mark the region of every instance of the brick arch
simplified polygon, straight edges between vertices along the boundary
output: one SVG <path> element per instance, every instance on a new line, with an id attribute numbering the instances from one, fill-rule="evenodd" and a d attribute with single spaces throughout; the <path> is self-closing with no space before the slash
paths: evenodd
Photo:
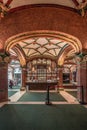
<path id="1" fill-rule="evenodd" d="M 71 35 L 60 32 L 54 31 L 49 31 L 43 30 L 45 31 L 34 31 L 18 34 L 20 35 L 16 35 L 9 38 L 5 43 L 5 51 L 8 52 L 9 52 L 9 51 L 12 47 L 13 49 L 15 45 L 19 43 L 17 42 L 23 41 L 21 40 L 27 39 L 33 37 L 43 37 L 41 36 L 45 37 L 43 36 L 48 37 L 46 36 L 51 37 L 52 37 L 60 39 L 64 41 L 67 41 L 68 42 L 70 46 L 69 45 L 68 51 L 72 49 L 74 49 L 75 53 L 80 53 L 82 50 L 82 46 L 80 41 L 75 37 L 71 36 Z M 17 48 L 18 50 L 20 49 L 18 48 Z M 65 51 L 64 49 L 63 51 Z M 62 54 L 63 56 L 63 53 Z M 23 59 L 22 60 L 23 62 Z"/>
<path id="2" fill-rule="evenodd" d="M 72 48 L 70 45 L 69 47 L 65 48 L 64 51 L 63 50 L 59 58 L 58 59 L 58 65 L 61 66 L 64 64 L 64 61 L 66 57 L 70 50 L 71 52 Z"/>
<path id="3" fill-rule="evenodd" d="M 24 55 L 21 49 L 17 46 L 16 45 L 13 49 L 15 53 L 16 53 L 18 58 L 20 62 L 21 67 L 27 66 L 26 65 L 26 60 Z"/>
<path id="4" fill-rule="evenodd" d="M 17 35 L 21 33 L 32 31 L 41 30 L 57 31 L 66 33 L 72 35 L 76 37 L 81 41 L 83 49 L 85 49 L 86 45 L 87 37 L 87 26 L 86 28 L 87 23 L 86 18 L 82 18 L 80 15 L 75 12 L 75 10 L 69 8 L 67 9 L 63 7 L 62 9 L 61 6 L 51 5 L 41 5 L 37 6 L 35 5 L 31 5 L 21 9 L 12 11 L 7 14 L 0 22 L 0 40 L 4 45 L 7 40 L 7 39 L 17 34 Z"/>
<path id="5" fill-rule="evenodd" d="M 11 48 L 18 43 L 18 42 L 23 40 L 26 39 L 33 37 L 39 37 L 43 36 L 46 37 L 47 36 L 57 38 L 62 40 L 65 41 L 69 42 L 69 43 L 75 51 L 79 53 L 79 51 L 80 53 L 82 49 L 82 45 L 79 39 L 73 36 L 62 32 L 52 31 L 42 30 L 44 31 L 32 31 L 23 33 L 13 36 L 8 39 L 7 40 L 5 43 L 4 47 L 6 51 L 9 51 L 10 47 Z"/>

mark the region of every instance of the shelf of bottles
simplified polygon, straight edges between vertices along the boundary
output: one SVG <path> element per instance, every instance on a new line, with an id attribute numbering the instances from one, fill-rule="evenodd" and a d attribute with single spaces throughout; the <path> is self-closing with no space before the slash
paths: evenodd
<path id="1" fill-rule="evenodd" d="M 28 81 L 31 82 L 45 82 L 50 81 L 48 82 L 53 81 L 57 81 L 58 73 L 57 65 L 55 61 L 50 59 L 40 58 L 32 60 L 27 63 L 27 83 Z"/>

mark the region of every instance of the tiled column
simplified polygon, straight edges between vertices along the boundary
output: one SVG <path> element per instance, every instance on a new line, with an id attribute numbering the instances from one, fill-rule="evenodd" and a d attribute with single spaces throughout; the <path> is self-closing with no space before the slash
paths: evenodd
<path id="1" fill-rule="evenodd" d="M 84 61 L 80 63 L 77 68 L 77 82 L 78 86 L 77 91 L 78 89 L 77 93 L 78 91 L 78 96 L 77 94 L 79 102 L 83 103 L 87 103 L 87 61 Z"/>
<path id="2" fill-rule="evenodd" d="M 27 79 L 26 75 L 27 77 L 26 73 L 27 75 L 26 71 L 26 67 L 23 67 L 22 70 L 22 86 L 20 90 L 23 91 L 26 89 L 26 77 Z"/>
<path id="3" fill-rule="evenodd" d="M 58 82 L 59 86 L 58 84 L 59 88 L 59 89 L 63 89 L 63 70 L 61 66 L 58 70 L 59 80 L 59 84 Z"/>
<path id="4" fill-rule="evenodd" d="M 8 64 L 6 63 L 0 63 L 0 102 L 5 101 L 9 100 L 8 99 Z"/>

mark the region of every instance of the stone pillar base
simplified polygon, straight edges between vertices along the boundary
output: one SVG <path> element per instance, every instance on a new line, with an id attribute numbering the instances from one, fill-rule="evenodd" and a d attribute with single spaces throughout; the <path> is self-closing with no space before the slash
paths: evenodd
<path id="1" fill-rule="evenodd" d="M 86 105 L 87 103 L 87 102 L 85 102 L 79 101 L 80 104 Z"/>
<path id="2" fill-rule="evenodd" d="M 64 87 L 60 87 L 59 85 L 59 90 L 64 90 Z"/>
<path id="3" fill-rule="evenodd" d="M 7 102 L 11 100 L 9 99 L 4 99 L 0 100 L 0 102 Z"/>
<path id="4" fill-rule="evenodd" d="M 20 90 L 21 91 L 25 91 L 25 87 L 21 87 Z"/>

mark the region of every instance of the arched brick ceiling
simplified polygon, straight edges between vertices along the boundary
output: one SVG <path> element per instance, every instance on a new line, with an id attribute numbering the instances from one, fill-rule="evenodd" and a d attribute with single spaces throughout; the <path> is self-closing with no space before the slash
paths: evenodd
<path id="1" fill-rule="evenodd" d="M 23 51 L 25 54 L 25 55 L 27 58 L 36 56 L 37 55 L 47 56 L 54 57 L 58 57 L 62 52 L 64 49 L 65 48 L 69 46 L 69 44 L 67 42 L 53 38 L 51 40 L 49 37 L 45 37 L 41 38 L 43 37 L 34 38 L 36 37 L 29 39 L 26 40 L 26 39 L 17 43 Z M 66 3 L 65 0 L 1 0 L 0 2 L 2 2 L 6 5 L 8 6 L 9 4 L 10 10 L 14 8 L 20 7 L 25 5 L 40 4 L 56 4 L 65 6 L 73 8 L 76 8 L 76 4 L 79 5 L 77 4 L 85 1 L 83 0 L 66 0 Z M 67 55 L 67 57 L 71 57 L 70 56 L 72 57 L 75 52 L 75 51 L 73 48 Z M 10 55 L 12 52 L 12 55 L 16 55 L 16 53 L 10 49 Z M 68 16 L 67 18 L 69 19 Z M 14 19 L 13 22 L 14 24 Z M 14 28 L 13 30 L 15 30 Z M 67 15 L 67 12 L 66 13 Z M 59 23 L 59 20 L 58 21 Z M 19 26 L 20 28 L 20 25 Z"/>
<path id="2" fill-rule="evenodd" d="M 3 0 L 4 3 L 8 3 L 6 2 L 8 1 L 9 4 L 10 2 L 10 7 L 13 8 L 14 8 L 25 5 L 34 4 L 56 4 L 70 7 L 75 8 L 75 5 L 72 0 L 8 0 Z M 81 1 L 83 0 L 79 0 L 77 1 Z"/>
<path id="3" fill-rule="evenodd" d="M 55 38 L 45 37 L 36 37 L 28 39 L 27 39 L 20 42 L 18 44 L 23 50 L 27 58 L 28 57 L 43 56 L 48 56 L 57 58 L 61 51 L 65 48 L 69 46 L 68 42 L 65 42 L 61 40 Z"/>
<path id="4" fill-rule="evenodd" d="M 18 47 L 22 53 L 24 53 L 25 56 L 23 56 L 27 59 L 31 59 L 37 57 L 53 58 L 53 59 L 57 60 L 58 58 L 64 50 L 66 48 L 70 46 L 71 46 L 69 42 L 61 40 L 56 38 L 48 37 L 35 37 L 27 39 L 26 39 L 19 42 L 10 49 L 9 51 L 11 55 L 17 57 L 17 54 L 14 49 L 16 47 Z M 73 52 L 75 55 L 75 51 L 73 47 L 71 47 L 71 50 L 73 50 L 68 57 L 72 55 L 73 55 Z"/>
<path id="5" fill-rule="evenodd" d="M 52 34 L 52 32 L 50 32 L 48 33 L 43 31 L 43 33 L 41 32 L 36 31 L 36 33 L 32 32 L 30 35 L 30 31 L 28 34 L 28 32 L 24 34 L 20 34 L 22 35 L 18 37 L 18 35 L 9 39 L 8 40 L 6 45 L 6 49 L 7 53 L 9 50 L 11 55 L 12 54 L 14 55 L 16 53 L 12 53 L 12 48 L 14 50 L 15 47 L 19 49 L 24 55 L 25 58 L 24 59 L 30 60 L 30 59 L 38 57 L 52 58 L 56 60 L 57 61 L 60 56 L 63 52 L 63 50 L 64 52 L 67 48 L 69 52 L 71 50 L 73 51 L 68 54 L 68 53 L 67 51 L 68 57 L 73 56 L 73 54 L 74 54 L 81 51 L 81 45 L 80 41 L 76 39 L 76 38 L 69 35 L 64 34 L 60 33 L 56 32 Z M 23 63 L 27 63 L 25 61 L 24 62 L 22 57 L 20 58 Z M 67 55 L 65 55 L 64 59 L 65 59 Z"/>
<path id="6" fill-rule="evenodd" d="M 16 57 L 18 55 L 12 50 L 14 49 L 10 49 L 10 53 L 11 55 Z"/>
<path id="7" fill-rule="evenodd" d="M 72 35 L 76 37 L 81 40 L 82 44 L 87 44 L 86 43 L 86 39 L 87 39 L 85 36 L 86 34 L 83 32 L 87 32 L 85 26 L 86 24 L 85 19 L 83 19 L 77 15 L 73 11 L 55 8 L 55 7 L 51 9 L 51 8 L 47 7 L 45 11 L 45 7 L 41 8 L 35 7 L 37 8 L 30 8 L 28 11 L 28 9 L 13 13 L 14 14 L 9 13 L 9 15 L 8 15 L 1 21 L 1 25 L 0 30 L 2 30 L 4 31 L 1 31 L 0 36 L 1 41 L 4 44 L 7 39 L 13 35 L 21 33 L 26 31 L 39 30 L 44 30 L 42 29 L 49 30 L 54 30 L 64 32 Z M 45 3 L 56 4 L 62 5 L 74 8 L 75 7 L 75 3 L 74 5 L 73 1 L 77 1 L 75 0 L 66 0 L 66 3 L 65 0 L 53 0 L 48 1 L 44 0 L 41 1 L 37 0 L 33 0 L 33 4 L 32 1 L 28 0 L 24 1 L 26 0 L 0 0 L 4 3 L 9 3 L 11 9 L 17 7 L 24 5 Z M 74 18 L 73 23 L 71 17 L 73 15 Z M 77 0 L 79 2 L 85 1 L 83 0 Z M 41 14 L 37 15 L 39 11 L 40 13 Z M 8 26 L 9 26 L 9 28 L 5 27 Z M 43 14 L 44 11 L 44 16 Z M 32 16 L 33 13 L 33 18 Z M 16 16 L 18 17 L 13 17 Z M 85 45 L 83 46 L 86 47 Z M 29 10 L 29 14 L 28 12 Z M 66 25 L 65 23 L 66 21 Z M 37 17 L 38 16 L 40 17 Z"/>
<path id="8" fill-rule="evenodd" d="M 78 38 L 82 43 L 82 44 L 86 44 L 84 45 L 84 49 L 86 47 L 87 49 L 86 41 L 87 43 L 87 30 L 86 25 L 87 27 L 86 20 L 86 19 L 79 16 L 76 12 L 69 10 L 64 9 L 60 7 L 56 8 L 55 6 L 51 6 L 41 5 L 41 7 L 36 6 L 38 7 L 32 6 L 33 7 L 28 7 L 25 9 L 18 11 L 13 12 L 15 13 L 8 13 L 0 22 L 0 31 L 1 29 L 0 36 L 0 44 L 2 41 L 3 45 L 7 39 L 12 36 L 17 34 L 29 31 L 44 30 L 53 30 L 62 32 L 73 35 L 74 36 Z M 10 3 L 12 4 L 12 3 L 14 0 Z M 18 1 L 20 0 L 16 0 Z"/>

